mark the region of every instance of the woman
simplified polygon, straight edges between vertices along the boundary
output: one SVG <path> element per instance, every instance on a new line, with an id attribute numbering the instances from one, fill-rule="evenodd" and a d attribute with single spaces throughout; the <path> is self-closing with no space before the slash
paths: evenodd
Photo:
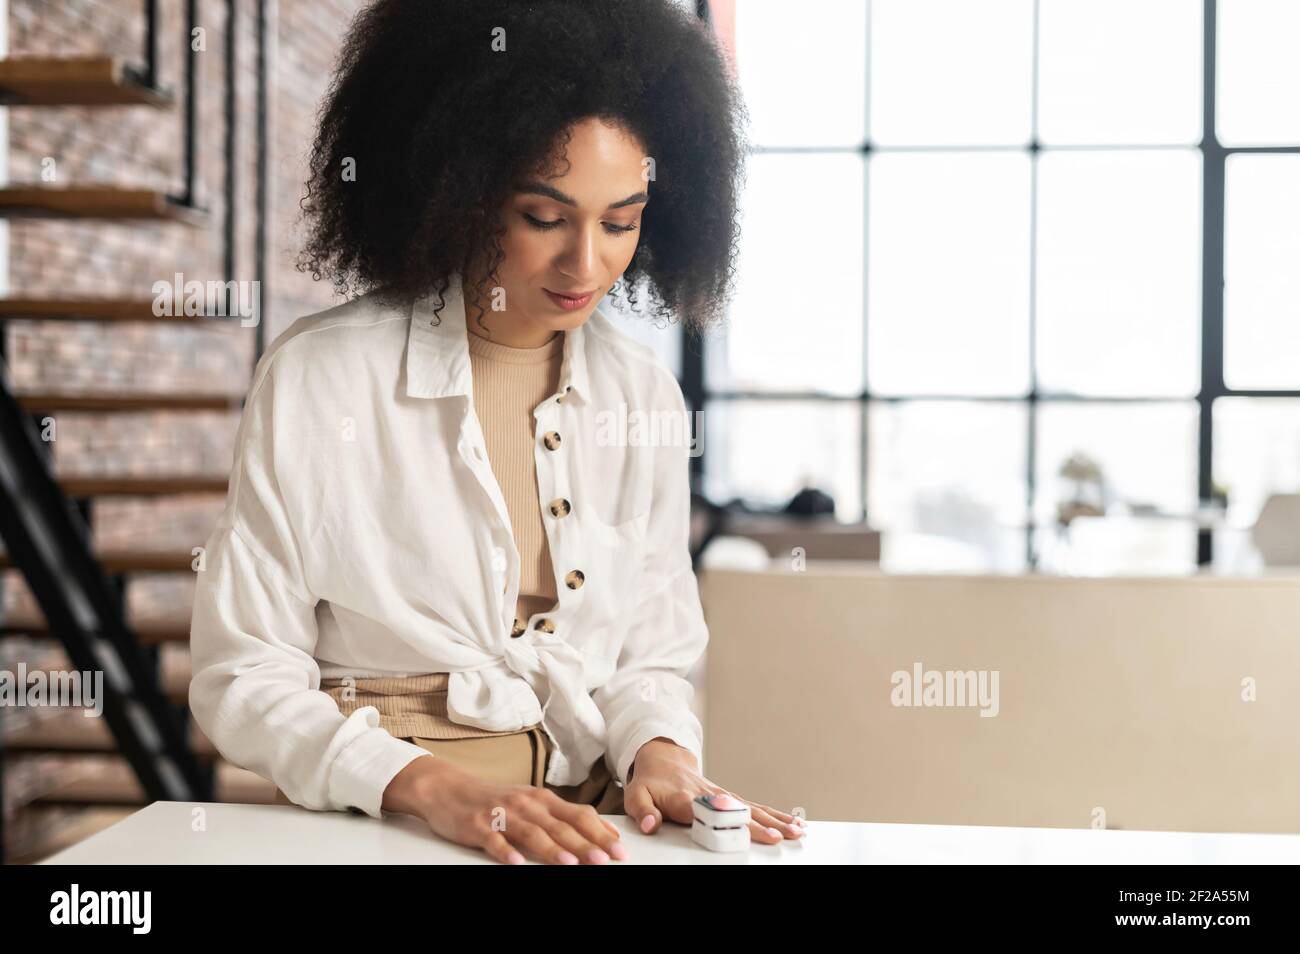
<path id="1" fill-rule="evenodd" d="M 318 810 L 393 811 L 421 816 L 437 834 L 506 862 L 598 863 L 628 857 L 617 828 L 598 816 L 626 812 L 651 834 L 666 820 L 691 825 L 693 797 L 725 790 L 700 774 L 701 733 L 686 677 L 708 641 L 688 551 L 689 497 L 686 410 L 679 383 L 650 350 L 619 333 L 598 305 L 617 283 L 650 288 L 653 314 L 706 327 L 723 313 L 734 260 L 741 109 L 717 48 L 700 22 L 667 0 L 518 2 L 379 0 L 356 19 L 315 142 L 306 208 L 312 228 L 301 266 L 355 296 L 347 304 L 297 320 L 260 359 L 241 421 L 227 507 L 205 548 L 193 616 L 191 709 L 219 752 L 277 782 L 278 799 Z M 770 844 L 804 833 L 795 816 L 751 802 L 753 839 Z"/>

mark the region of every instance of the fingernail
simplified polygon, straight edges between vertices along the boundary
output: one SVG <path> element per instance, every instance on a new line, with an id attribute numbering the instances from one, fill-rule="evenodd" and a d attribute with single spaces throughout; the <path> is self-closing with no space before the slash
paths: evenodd
<path id="1" fill-rule="evenodd" d="M 508 855 L 508 860 L 510 864 L 523 864 L 525 861 L 524 857 L 517 851 L 511 851 Z"/>
<path id="2" fill-rule="evenodd" d="M 772 827 L 768 827 L 767 830 L 771 835 L 778 838 L 783 837 L 780 831 Z"/>
<path id="3" fill-rule="evenodd" d="M 644 833 L 649 833 L 654 825 L 654 815 L 648 814 L 642 818 L 641 829 Z"/>
<path id="4" fill-rule="evenodd" d="M 588 857 L 591 862 L 595 864 L 607 864 L 611 857 L 602 850 L 598 848 L 594 848 L 588 852 Z"/>
<path id="5" fill-rule="evenodd" d="M 569 865 L 578 864 L 578 858 L 568 851 L 563 851 L 557 856 L 562 864 Z"/>
<path id="6" fill-rule="evenodd" d="M 616 841 L 611 845 L 610 852 L 611 856 L 618 860 L 625 860 L 628 856 L 628 852 L 626 848 L 620 841 Z"/>

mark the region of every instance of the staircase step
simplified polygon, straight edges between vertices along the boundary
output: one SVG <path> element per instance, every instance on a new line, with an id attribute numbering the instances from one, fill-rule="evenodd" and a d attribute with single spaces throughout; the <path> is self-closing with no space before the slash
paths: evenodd
<path id="1" fill-rule="evenodd" d="M 141 83 L 133 77 L 123 61 L 115 57 L 92 56 L 88 57 L 16 57 L 0 60 L 0 105 L 17 106 L 63 106 L 140 105 L 163 107 L 173 102 L 169 94 Z"/>
<path id="2" fill-rule="evenodd" d="M 95 555 L 104 570 L 110 573 L 158 572 L 192 572 L 192 562 L 195 556 L 188 550 L 164 551 L 97 551 Z M 17 566 L 9 553 L 0 553 L 0 569 L 13 569 Z"/>
<path id="3" fill-rule="evenodd" d="M 91 411 L 95 412 L 166 411 L 220 411 L 241 410 L 243 396 L 220 394 L 191 394 L 169 393 L 147 394 L 62 394 L 50 392 L 33 392 L 14 395 L 21 407 L 28 411 Z"/>
<path id="4" fill-rule="evenodd" d="M 14 732 L 5 739 L 5 749 L 9 751 L 77 753 L 100 753 L 117 751 L 117 745 L 108 725 L 102 716 L 85 716 L 81 710 L 69 710 L 51 718 L 45 718 L 30 726 Z M 190 746 L 197 756 L 204 758 L 215 758 L 219 753 L 197 725 L 190 722 Z"/>
<path id="5" fill-rule="evenodd" d="M 105 477 L 97 476 L 59 476 L 58 482 L 68 496 L 75 498 L 113 496 L 152 496 L 199 493 L 206 494 L 226 494 L 228 487 L 228 477 L 178 476 Z"/>
<path id="6" fill-rule="evenodd" d="M 170 621 L 154 621 L 131 624 L 132 630 L 141 645 L 150 646 L 174 643 L 188 643 L 190 632 L 190 619 Z M 50 629 L 43 619 L 29 622 L 11 619 L 0 625 L 0 638 L 7 636 L 22 636 L 54 640 L 58 637 Z"/>
<path id="7" fill-rule="evenodd" d="M 207 218 L 203 212 L 183 205 L 162 191 L 104 185 L 92 186 L 58 187 L 23 185 L 0 188 L 0 217 L 170 221 L 195 226 L 203 224 Z"/>
<path id="8" fill-rule="evenodd" d="M 36 298 L 0 298 L 0 319 L 124 322 L 141 322 L 198 324 L 239 317 L 222 315 L 155 315 L 153 298 L 74 298 L 58 299 Z"/>
<path id="9" fill-rule="evenodd" d="M 128 763 L 122 758 L 106 759 L 102 769 L 63 784 L 37 797 L 30 802 L 30 806 L 61 805 L 93 805 L 146 804 L 144 793 Z M 275 787 L 273 783 L 245 769 L 240 768 L 224 760 L 216 762 L 216 797 L 218 801 L 257 804 L 273 804 Z"/>
<path id="10" fill-rule="evenodd" d="M 129 817 L 138 809 L 134 806 L 113 806 L 91 807 L 76 813 L 72 818 L 66 817 L 68 810 L 55 803 L 33 811 L 52 818 L 42 819 L 42 832 L 34 842 L 28 844 L 22 849 L 7 856 L 4 863 L 10 865 L 31 865 L 46 859 Z"/>
<path id="11" fill-rule="evenodd" d="M 165 697 L 174 704 L 188 707 L 188 695 L 192 671 L 191 662 L 188 656 L 188 650 L 178 650 L 181 655 L 171 655 L 160 667 L 159 679 L 161 689 Z M 28 673 L 44 672 L 51 679 L 57 674 L 66 672 L 73 666 L 65 657 L 59 666 L 43 666 L 35 665 L 26 667 Z"/>

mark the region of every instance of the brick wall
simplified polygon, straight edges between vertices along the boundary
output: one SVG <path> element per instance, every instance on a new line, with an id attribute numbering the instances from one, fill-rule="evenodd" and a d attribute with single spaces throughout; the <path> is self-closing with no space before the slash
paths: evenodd
<path id="1" fill-rule="evenodd" d="M 151 285 L 181 272 L 187 280 L 224 280 L 226 143 L 232 131 L 237 145 L 235 279 L 254 280 L 257 215 L 257 12 L 255 0 L 235 0 L 235 71 L 227 76 L 225 58 L 230 15 L 227 0 L 198 0 L 198 19 L 206 48 L 198 57 L 197 199 L 210 213 L 202 226 L 13 220 L 9 226 L 9 296 L 152 296 Z M 246 393 L 254 357 L 253 329 L 240 326 L 108 325 L 23 321 L 6 328 L 7 378 L 12 391 Z M 267 0 L 271 25 L 268 70 L 269 141 L 266 162 L 269 242 L 262 306 L 267 344 L 296 317 L 333 304 L 332 288 L 293 269 L 299 245 L 299 206 L 315 115 L 345 28 L 363 0 Z M 177 98 L 173 108 L 9 108 L 9 183 L 40 183 L 44 159 L 53 159 L 57 185 L 109 183 L 182 192 L 185 92 L 184 1 L 162 0 L 160 80 Z M 62 474 L 228 474 L 238 413 L 161 413 L 111 415 L 59 414 L 53 450 L 56 468 Z M 8 0 L 9 55 L 115 54 L 142 64 L 145 43 L 142 0 Z M 190 548 L 205 540 L 224 501 L 212 495 L 189 499 L 97 501 L 93 512 L 97 545 L 106 548 Z M 128 610 L 137 620 L 189 614 L 192 579 L 136 579 L 128 590 Z M 31 603 L 16 572 L 0 579 L 6 614 L 30 615 Z M 237 95 L 235 128 L 227 128 L 225 92 L 233 79 Z M 10 640 L 5 651 L 7 668 L 13 653 L 36 653 L 24 641 Z"/>
<path id="2" fill-rule="evenodd" d="M 14 220 L 10 226 L 10 295 L 149 295 L 152 284 L 177 272 L 202 281 L 223 279 L 225 240 L 226 87 L 225 47 L 229 24 L 227 0 L 199 0 L 198 17 L 206 48 L 198 57 L 197 200 L 210 211 L 206 223 L 197 229 L 178 224 L 117 224 Z M 90 323 L 17 322 L 6 333 L 10 388 L 19 391 L 52 388 L 69 391 L 246 393 L 253 359 L 253 329 L 239 326 L 106 326 Z M 361 0 L 279 0 L 270 4 L 268 195 L 270 199 L 268 260 L 263 308 L 267 343 L 297 316 L 332 304 L 332 290 L 293 269 L 299 241 L 298 208 L 317 105 L 327 85 L 341 36 Z M 14 108 L 9 111 L 11 183 L 40 182 L 43 159 L 53 158 L 59 184 L 110 183 L 182 191 L 185 85 L 184 2 L 163 0 L 160 82 L 176 92 L 175 108 Z M 61 474 L 224 474 L 229 470 L 237 414 L 60 415 L 54 453 Z M 113 53 L 141 63 L 144 48 L 141 0 L 10 0 L 10 55 Z M 236 64 L 236 262 L 235 279 L 255 278 L 257 36 L 254 0 L 236 0 Z M 146 539 L 151 546 L 191 545 L 206 535 L 221 501 L 97 503 L 95 533 L 105 547 Z"/>

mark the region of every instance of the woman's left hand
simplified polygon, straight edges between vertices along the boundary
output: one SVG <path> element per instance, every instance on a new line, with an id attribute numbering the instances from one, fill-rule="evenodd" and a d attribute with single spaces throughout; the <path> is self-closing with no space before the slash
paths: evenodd
<path id="1" fill-rule="evenodd" d="M 699 773 L 695 757 L 689 750 L 663 738 L 656 738 L 642 745 L 635 758 L 624 793 L 624 812 L 636 821 L 642 833 L 652 834 L 658 831 L 664 818 L 685 825 L 693 825 L 694 817 L 691 803 L 698 795 L 727 793 L 749 805 L 751 813 L 750 833 L 753 840 L 774 845 L 785 839 L 798 839 L 805 834 L 803 819 L 771 807 L 750 801 L 713 783 Z"/>

